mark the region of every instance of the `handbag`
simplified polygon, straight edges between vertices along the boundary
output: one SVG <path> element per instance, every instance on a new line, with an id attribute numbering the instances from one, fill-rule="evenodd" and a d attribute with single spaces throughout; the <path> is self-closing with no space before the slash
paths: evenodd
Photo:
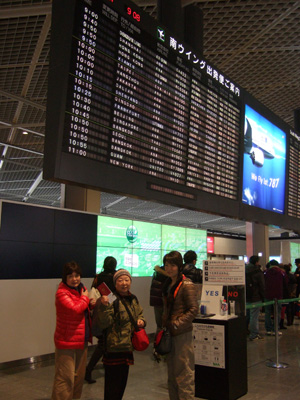
<path id="1" fill-rule="evenodd" d="M 132 343 L 135 350 L 139 351 L 143 351 L 147 349 L 149 345 L 149 339 L 147 334 L 144 328 L 137 328 L 140 330 L 134 330 L 132 337 Z"/>
<path id="2" fill-rule="evenodd" d="M 96 300 L 101 297 L 100 293 L 98 289 L 94 287 L 93 286 L 89 292 L 89 299 L 94 299 Z"/>
<path id="3" fill-rule="evenodd" d="M 130 311 L 126 303 L 123 298 L 120 298 L 122 303 L 124 306 L 129 316 L 131 322 L 134 327 L 134 329 L 131 340 L 132 340 L 132 344 L 134 349 L 138 351 L 143 351 L 147 349 L 149 345 L 149 338 L 144 328 L 139 328 Z"/>
<path id="4" fill-rule="evenodd" d="M 172 346 L 172 341 L 170 332 L 168 328 L 164 328 L 158 332 L 155 337 L 154 344 L 154 348 L 156 352 L 160 355 L 165 355 L 171 352 Z"/>
<path id="5" fill-rule="evenodd" d="M 160 355 L 165 355 L 171 352 L 172 348 L 172 340 L 170 331 L 167 327 L 163 327 L 160 331 L 156 333 L 154 341 L 154 348 L 156 353 Z M 173 302 L 171 306 L 172 307 L 170 307 L 167 320 L 169 319 L 172 313 L 173 307 Z M 176 292 L 175 297 L 181 284 L 181 282 Z"/>

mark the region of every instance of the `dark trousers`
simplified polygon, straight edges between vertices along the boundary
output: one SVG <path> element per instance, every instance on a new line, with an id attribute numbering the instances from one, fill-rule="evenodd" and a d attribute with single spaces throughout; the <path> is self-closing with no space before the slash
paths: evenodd
<path id="1" fill-rule="evenodd" d="M 94 351 L 91 357 L 86 369 L 88 373 L 91 373 L 100 359 L 103 355 L 104 349 L 104 337 L 103 335 L 98 337 L 98 342 L 97 346 Z"/>
<path id="2" fill-rule="evenodd" d="M 292 302 L 290 304 L 289 302 L 286 309 L 287 319 L 287 325 L 289 326 L 293 324 L 294 320 L 295 311 L 296 307 L 296 303 Z"/>
<path id="3" fill-rule="evenodd" d="M 129 366 L 125 364 L 119 365 L 105 365 L 105 381 L 104 396 L 104 400 L 122 400 L 123 396 L 126 386 L 129 372 Z"/>

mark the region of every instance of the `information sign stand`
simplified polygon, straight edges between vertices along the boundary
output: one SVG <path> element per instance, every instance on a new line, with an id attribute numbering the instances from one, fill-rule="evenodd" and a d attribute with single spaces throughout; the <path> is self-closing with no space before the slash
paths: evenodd
<path id="1" fill-rule="evenodd" d="M 224 261 L 203 261 L 204 278 L 200 310 L 206 310 L 205 315 L 200 315 L 194 321 L 194 328 L 193 332 L 194 338 L 195 364 L 195 396 L 201 398 L 212 400 L 235 400 L 247 393 L 247 356 L 245 302 L 245 267 L 243 261 L 222 260 Z M 228 301 L 231 306 L 228 313 Z"/>
<path id="2" fill-rule="evenodd" d="M 207 358 L 210 358 L 210 362 L 216 366 L 195 365 L 195 397 L 213 400 L 235 400 L 247 393 L 247 358 L 246 335 L 246 321 L 245 317 L 238 317 L 225 320 L 197 319 L 193 322 L 196 330 L 198 324 L 204 326 L 204 330 L 203 334 L 207 333 L 207 347 L 211 346 L 210 354 L 207 353 Z M 223 339 L 217 336 L 223 333 L 224 337 L 224 348 L 219 348 L 219 343 Z M 195 356 L 197 351 L 197 341 L 195 341 Z M 200 351 L 205 351 L 201 345 Z M 215 341 L 218 345 L 213 345 Z"/>

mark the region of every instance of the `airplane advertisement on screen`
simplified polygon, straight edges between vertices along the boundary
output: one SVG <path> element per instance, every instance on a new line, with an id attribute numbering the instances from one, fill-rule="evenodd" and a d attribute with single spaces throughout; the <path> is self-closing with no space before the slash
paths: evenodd
<path id="1" fill-rule="evenodd" d="M 242 202 L 246 204 L 282 214 L 284 213 L 285 185 L 286 157 L 286 135 L 287 134 L 246 104 L 245 109 L 244 140 L 243 188 Z"/>

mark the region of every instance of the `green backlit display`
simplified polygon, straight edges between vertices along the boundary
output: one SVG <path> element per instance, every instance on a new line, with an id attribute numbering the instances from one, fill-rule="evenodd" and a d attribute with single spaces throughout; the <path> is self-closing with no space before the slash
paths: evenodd
<path id="1" fill-rule="evenodd" d="M 97 246 L 105 247 L 122 248 L 132 248 L 132 243 L 127 240 L 126 233 L 127 229 L 129 228 L 131 224 L 129 220 L 125 219 L 121 219 L 102 216 L 98 218 L 97 241 Z"/>
<path id="2" fill-rule="evenodd" d="M 292 271 L 293 273 L 296 269 L 296 267 L 294 263 L 295 259 L 300 258 L 300 243 L 290 242 L 290 251 L 291 257 Z"/>
<path id="3" fill-rule="evenodd" d="M 112 256 L 116 258 L 118 262 L 117 268 L 125 268 L 134 276 L 152 276 L 154 265 L 162 265 L 162 260 L 164 255 L 173 250 L 177 250 L 183 255 L 188 250 L 195 250 L 198 256 L 198 266 L 202 265 L 202 260 L 206 259 L 206 231 L 200 230 L 146 222 L 129 220 L 103 216 L 98 216 L 97 243 L 97 274 L 101 271 L 105 257 Z"/>
<path id="4" fill-rule="evenodd" d="M 165 254 L 173 250 L 175 250 L 181 252 L 181 253 L 186 251 L 186 228 L 166 225 L 162 225 L 162 248 Z"/>
<path id="5" fill-rule="evenodd" d="M 207 258 L 207 234 L 205 230 L 186 228 L 186 248 L 187 250 L 191 249 L 195 251 L 197 254 L 197 264 L 198 266 L 203 265 L 203 261 L 208 259 Z"/>

